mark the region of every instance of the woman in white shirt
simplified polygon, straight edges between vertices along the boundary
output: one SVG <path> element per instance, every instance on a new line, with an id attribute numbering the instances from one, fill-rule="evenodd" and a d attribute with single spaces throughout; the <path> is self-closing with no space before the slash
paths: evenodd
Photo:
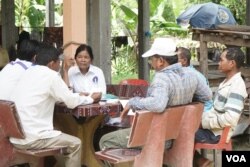
<path id="1" fill-rule="evenodd" d="M 86 94 L 84 95 L 92 94 L 90 93 L 97 92 L 102 92 L 102 94 L 106 94 L 106 84 L 103 72 L 100 68 L 93 65 L 92 64 L 94 58 L 91 47 L 85 44 L 82 44 L 76 49 L 75 58 L 77 66 L 74 66 L 70 68 L 68 72 L 69 78 L 69 86 L 72 87 L 74 92 L 81 92 Z"/>

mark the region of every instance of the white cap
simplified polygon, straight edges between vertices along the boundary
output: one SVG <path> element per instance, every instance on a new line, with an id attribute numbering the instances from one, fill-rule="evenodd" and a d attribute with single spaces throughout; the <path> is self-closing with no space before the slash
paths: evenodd
<path id="1" fill-rule="evenodd" d="M 173 56 L 177 54 L 176 49 L 176 45 L 174 41 L 172 39 L 168 38 L 156 38 L 154 41 L 154 42 L 149 50 L 142 55 L 142 57 L 149 57 L 154 55 L 167 56 Z"/>

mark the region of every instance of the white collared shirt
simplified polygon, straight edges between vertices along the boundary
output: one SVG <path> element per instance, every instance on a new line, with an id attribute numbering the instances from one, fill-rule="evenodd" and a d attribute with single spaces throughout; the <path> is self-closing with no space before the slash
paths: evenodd
<path id="1" fill-rule="evenodd" d="M 10 138 L 11 143 L 19 144 L 23 145 L 36 140 L 40 139 L 51 138 L 57 136 L 62 132 L 54 130 L 53 123 L 53 117 L 55 102 L 64 102 L 68 108 L 74 108 L 81 104 L 89 104 L 93 103 L 93 99 L 88 96 L 81 96 L 77 93 L 72 93 L 57 72 L 54 71 L 45 66 L 35 65 L 26 70 L 19 81 L 18 85 L 14 88 L 13 93 L 11 96 L 11 100 L 15 102 L 26 137 L 25 139 Z"/>
<path id="2" fill-rule="evenodd" d="M 16 60 L 9 63 L 0 71 L 0 99 L 9 100 L 10 100 L 10 95 L 12 91 L 17 84 L 23 73 L 24 72 L 32 65 L 32 63 L 28 61 L 17 59 Z"/>
<path id="3" fill-rule="evenodd" d="M 74 66 L 70 68 L 68 72 L 69 78 L 69 82 L 71 87 L 73 88 L 74 92 L 83 92 L 90 93 L 90 94 L 94 92 L 102 92 L 102 94 L 106 94 L 106 84 L 103 72 L 101 69 L 93 65 L 90 65 L 89 70 L 86 74 L 82 74 L 80 71 L 78 66 Z"/>

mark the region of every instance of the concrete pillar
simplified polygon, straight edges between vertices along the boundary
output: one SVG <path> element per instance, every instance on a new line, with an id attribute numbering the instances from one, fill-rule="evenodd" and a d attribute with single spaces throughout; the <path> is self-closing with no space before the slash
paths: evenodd
<path id="1" fill-rule="evenodd" d="M 76 48 L 80 45 L 73 44 L 76 43 L 86 43 L 87 36 L 86 31 L 87 33 L 86 26 L 86 0 L 63 0 L 63 44 L 67 46 L 64 51 L 64 55 L 66 56 L 70 56 L 74 57 L 75 52 Z"/>
<path id="2" fill-rule="evenodd" d="M 45 4 L 46 2 L 46 27 L 53 27 L 55 23 L 55 16 L 54 11 L 55 13 L 54 6 L 54 0 L 46 0 Z"/>
<path id="3" fill-rule="evenodd" d="M 2 47 L 7 49 L 7 50 L 9 49 L 11 45 L 15 45 L 17 40 L 18 40 L 18 31 L 15 25 L 15 11 L 14 0 L 2 0 L 1 3 L 1 13 L 2 31 Z"/>
<path id="4" fill-rule="evenodd" d="M 110 0 L 88 0 L 87 9 L 87 15 L 88 19 L 87 26 L 88 24 L 87 31 L 88 36 L 87 38 L 88 44 L 92 47 L 94 56 L 94 65 L 98 66 L 99 67 L 103 70 L 106 81 L 106 83 L 111 83 L 111 30 L 110 26 L 111 24 L 110 18 L 111 20 L 111 5 Z"/>

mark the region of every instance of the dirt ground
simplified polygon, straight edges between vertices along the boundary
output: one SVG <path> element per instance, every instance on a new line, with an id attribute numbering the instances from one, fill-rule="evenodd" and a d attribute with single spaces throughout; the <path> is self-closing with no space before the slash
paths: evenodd
<path id="1" fill-rule="evenodd" d="M 233 146 L 233 150 L 246 151 L 250 151 L 250 135 L 246 134 L 245 134 L 232 138 Z"/>

